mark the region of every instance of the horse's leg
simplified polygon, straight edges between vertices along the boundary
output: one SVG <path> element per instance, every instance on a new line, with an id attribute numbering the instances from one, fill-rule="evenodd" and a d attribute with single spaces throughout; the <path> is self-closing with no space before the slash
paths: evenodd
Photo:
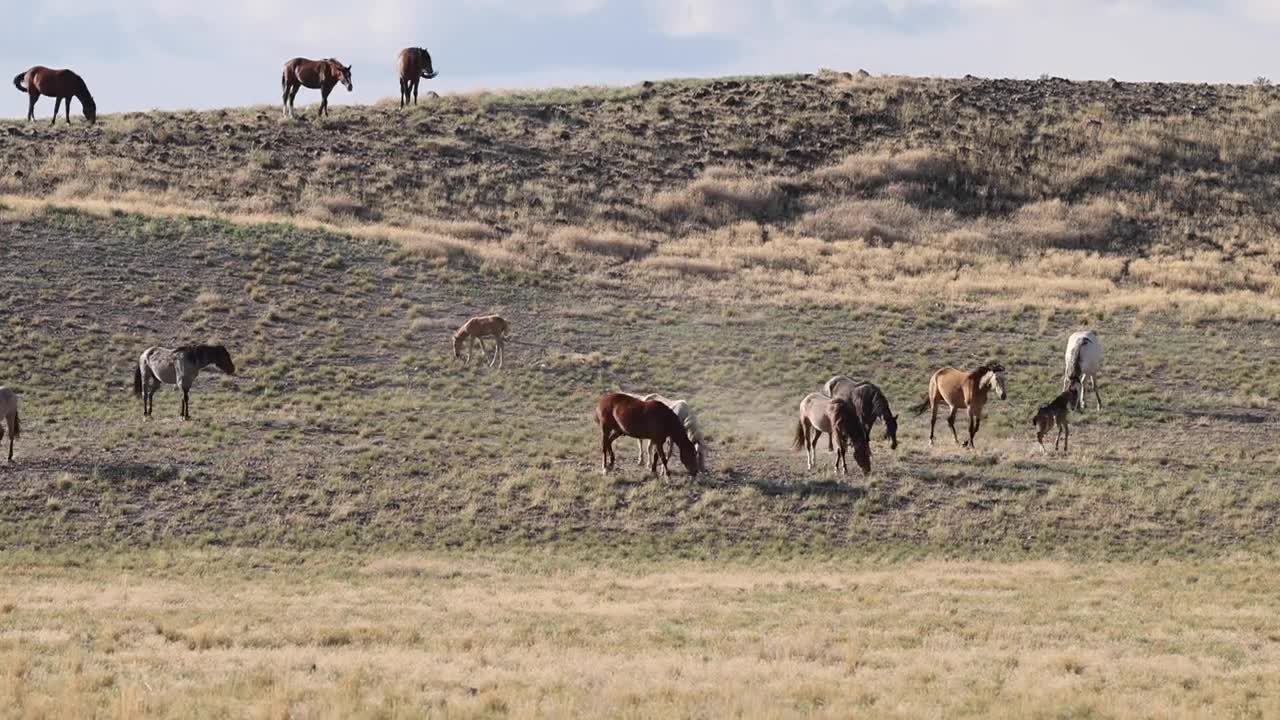
<path id="1" fill-rule="evenodd" d="M 955 426 L 955 418 L 957 414 L 957 409 L 952 407 L 947 418 L 948 425 L 953 433 L 953 437 L 957 445 L 960 444 Z"/>
<path id="2" fill-rule="evenodd" d="M 415 77 L 412 82 L 413 98 L 413 104 L 416 106 L 418 103 L 418 90 L 420 81 L 420 77 Z"/>
<path id="3" fill-rule="evenodd" d="M 320 115 L 324 116 L 328 116 L 328 98 L 333 86 L 329 86 L 327 87 L 322 87 L 322 101 L 320 109 Z"/>
<path id="4" fill-rule="evenodd" d="M 1097 409 L 1101 410 L 1103 406 L 1101 400 L 1097 382 L 1096 375 L 1090 375 L 1090 380 L 1094 391 L 1097 404 Z"/>
<path id="5" fill-rule="evenodd" d="M 645 448 L 645 440 L 641 438 L 637 438 L 638 456 L 638 464 L 642 466 L 645 464 L 646 457 Z"/>
<path id="6" fill-rule="evenodd" d="M 502 369 L 505 357 L 505 343 L 502 335 L 497 336 L 497 354 L 498 356 L 497 369 Z"/>
<path id="7" fill-rule="evenodd" d="M 399 80 L 400 96 L 400 107 L 402 108 L 406 106 L 408 93 L 407 86 L 407 82 L 402 76 Z"/>
<path id="8" fill-rule="evenodd" d="M 601 443 L 602 453 L 602 473 L 607 474 L 610 468 L 609 457 L 612 451 L 611 446 L 610 430 L 602 425 L 602 439 Z"/>
<path id="9" fill-rule="evenodd" d="M 70 122 L 71 100 L 72 99 L 68 98 L 65 103 L 64 110 L 67 124 L 71 123 Z"/>
<path id="10" fill-rule="evenodd" d="M 39 98 L 39 94 L 32 87 L 29 93 L 29 108 L 27 117 L 28 121 L 34 121 L 35 117 L 34 109 Z"/>
<path id="11" fill-rule="evenodd" d="M 938 414 L 938 409 L 937 404 L 930 402 L 931 410 L 931 418 L 929 442 L 931 447 L 934 445 L 936 421 Z"/>
<path id="12" fill-rule="evenodd" d="M 55 97 L 55 107 L 52 118 L 51 125 L 56 125 L 56 120 L 60 110 L 62 101 L 62 97 Z"/>
<path id="13" fill-rule="evenodd" d="M 1069 450 L 1069 425 L 1064 422 L 1062 426 L 1063 436 L 1063 452 L 1068 454 Z"/>
<path id="14" fill-rule="evenodd" d="M 979 414 L 971 407 L 968 412 L 969 418 L 969 438 L 967 446 L 971 449 L 975 449 L 974 438 L 980 427 L 981 418 Z"/>

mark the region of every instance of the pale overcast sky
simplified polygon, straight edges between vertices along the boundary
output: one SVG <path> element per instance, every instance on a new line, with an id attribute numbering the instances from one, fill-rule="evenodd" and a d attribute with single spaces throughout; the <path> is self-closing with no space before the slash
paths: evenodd
<path id="1" fill-rule="evenodd" d="M 171 0 L 113 0 L 109 2 L 0 0 L 0 59 L 8 77 L 35 64 L 74 68 L 84 76 L 104 112 L 278 103 L 280 67 L 290 56 L 335 57 L 353 66 L 355 92 L 338 91 L 337 103 L 366 103 L 397 95 L 394 59 L 401 46 L 428 46 L 440 76 L 422 87 L 439 91 L 588 84 L 626 84 L 646 79 L 864 68 L 873 73 L 949 76 L 1036 77 L 1043 73 L 1074 78 L 1181 81 L 1248 82 L 1260 75 L 1280 79 L 1280 0 L 623 0 L 220 0 L 214 3 Z M 10 88 L 0 116 L 24 117 L 26 98 Z M 52 102 L 44 99 L 38 113 L 50 114 Z M 318 99 L 313 91 L 298 98 L 310 104 Z"/>

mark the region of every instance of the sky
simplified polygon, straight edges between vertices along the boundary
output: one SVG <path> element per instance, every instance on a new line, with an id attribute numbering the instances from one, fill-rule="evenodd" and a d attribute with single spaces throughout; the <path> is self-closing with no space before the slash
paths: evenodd
<path id="1" fill-rule="evenodd" d="M 664 78 L 867 69 L 870 73 L 938 76 L 1035 77 L 1046 74 L 1071 78 L 1246 83 L 1260 76 L 1280 78 L 1280 0 L 513 0 L 108 0 L 0 0 L 0 66 L 9 77 L 35 64 L 73 68 L 85 78 L 103 112 L 187 109 L 279 103 L 280 68 L 291 56 L 335 57 L 353 66 L 354 92 L 337 89 L 334 103 L 369 103 L 398 96 L 395 57 L 402 46 L 429 48 L 440 77 L 423 83 L 422 92 L 630 83 Z M 0 106 L 0 117 L 25 117 L 26 98 L 12 89 Z M 298 103 L 317 103 L 319 93 L 303 91 Z M 52 113 L 52 101 L 44 99 L 36 112 Z"/>

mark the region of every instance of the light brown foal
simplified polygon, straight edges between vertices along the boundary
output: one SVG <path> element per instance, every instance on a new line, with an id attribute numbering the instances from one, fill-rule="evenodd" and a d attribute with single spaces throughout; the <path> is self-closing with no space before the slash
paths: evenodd
<path id="1" fill-rule="evenodd" d="M 508 321 L 497 315 L 485 315 L 471 318 L 458 329 L 453 336 L 453 346 L 455 358 L 461 359 L 463 344 L 467 347 L 466 363 L 470 364 L 474 345 L 479 342 L 482 355 L 488 353 L 483 342 L 483 338 L 494 338 L 496 345 L 492 359 L 488 363 L 491 368 L 495 365 L 501 370 L 504 357 L 504 346 L 509 327 Z"/>

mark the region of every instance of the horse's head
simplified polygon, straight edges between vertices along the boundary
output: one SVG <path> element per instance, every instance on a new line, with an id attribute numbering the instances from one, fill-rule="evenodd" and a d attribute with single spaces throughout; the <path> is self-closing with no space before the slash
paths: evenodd
<path id="1" fill-rule="evenodd" d="M 91 124 L 96 123 L 96 104 L 92 97 L 88 95 L 87 92 L 81 98 L 82 111 L 87 121 Z"/>
<path id="2" fill-rule="evenodd" d="M 898 417 L 886 411 L 884 414 L 885 428 L 885 438 L 891 441 L 891 449 L 896 450 L 898 445 L 897 436 L 897 429 Z"/>
<path id="3" fill-rule="evenodd" d="M 222 345 L 210 346 L 210 357 L 214 365 L 227 375 L 235 375 L 235 366 L 226 347 Z"/>
<path id="4" fill-rule="evenodd" d="M 330 59 L 325 62 L 329 72 L 336 81 L 344 85 L 349 92 L 353 90 L 352 77 L 352 67 L 349 65 L 345 66 L 335 59 Z"/>
<path id="5" fill-rule="evenodd" d="M 426 48 L 420 48 L 420 60 L 422 64 L 422 70 L 421 74 L 424 79 L 434 79 L 438 74 L 434 71 L 430 54 Z"/>
<path id="6" fill-rule="evenodd" d="M 981 386 L 990 389 L 995 389 L 999 398 L 1003 400 L 1007 399 L 1007 390 L 1005 374 L 1005 369 L 1000 363 L 992 362 L 986 366 L 987 370 L 981 382 Z"/>
<path id="7" fill-rule="evenodd" d="M 454 334 L 452 340 L 455 359 L 462 359 L 462 350 L 465 343 L 465 336 L 460 330 Z"/>
<path id="8" fill-rule="evenodd" d="M 688 441 L 686 437 L 685 443 L 677 443 L 678 445 L 682 463 L 689 473 L 691 477 L 696 477 L 701 469 L 701 465 L 698 452 L 693 443 Z"/>

